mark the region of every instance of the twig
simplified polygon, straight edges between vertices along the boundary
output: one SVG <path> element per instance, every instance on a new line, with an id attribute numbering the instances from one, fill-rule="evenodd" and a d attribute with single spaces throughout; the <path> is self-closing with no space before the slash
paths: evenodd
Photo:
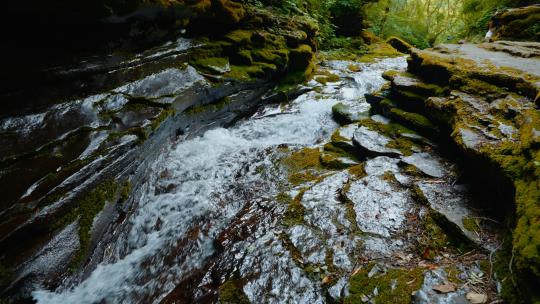
<path id="1" fill-rule="evenodd" d="M 469 218 L 475 219 L 479 219 L 491 221 L 500 225 L 501 225 L 501 223 L 493 219 L 485 217 L 471 217 Z"/>
<path id="2" fill-rule="evenodd" d="M 492 258 L 493 254 L 501 248 L 504 243 L 505 240 L 503 238 L 503 240 L 499 246 L 490 252 L 489 257 L 490 267 L 490 271 L 489 275 L 490 279 L 490 283 L 494 278 L 493 277 L 493 262 Z"/>
<path id="3" fill-rule="evenodd" d="M 514 251 L 512 248 L 512 254 L 509 264 L 509 269 L 511 274 L 511 278 L 514 285 L 515 286 L 516 284 L 514 278 L 512 267 L 514 256 Z"/>

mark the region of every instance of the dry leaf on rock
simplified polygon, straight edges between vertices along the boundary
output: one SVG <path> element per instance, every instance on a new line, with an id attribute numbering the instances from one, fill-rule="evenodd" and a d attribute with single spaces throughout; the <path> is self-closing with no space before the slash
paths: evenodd
<path id="1" fill-rule="evenodd" d="M 486 294 L 482 294 L 471 292 L 470 292 L 466 294 L 467 301 L 468 300 L 473 304 L 482 304 L 487 302 L 488 300 L 488 298 Z"/>
<path id="2" fill-rule="evenodd" d="M 448 283 L 449 284 L 444 284 L 433 286 L 432 289 L 440 293 L 447 293 L 456 291 L 456 288 L 454 284 Z"/>

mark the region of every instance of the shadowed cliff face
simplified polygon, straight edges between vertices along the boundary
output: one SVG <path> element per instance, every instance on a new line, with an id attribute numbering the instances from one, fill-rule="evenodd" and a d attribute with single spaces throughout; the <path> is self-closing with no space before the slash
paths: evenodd
<path id="1" fill-rule="evenodd" d="M 83 61 L 95 61 L 95 58 L 106 57 L 110 64 L 117 64 L 141 52 L 160 45 L 169 40 L 175 40 L 179 33 L 194 27 L 200 29 L 200 33 L 222 34 L 234 28 L 246 15 L 246 11 L 242 4 L 226 0 L 214 1 L 158 1 L 36 1 L 11 3 L 5 6 L 5 16 L 0 20 L 3 36 L 3 42 L 0 77 L 3 84 L 0 91 L 2 103 L 7 104 L 5 113 L 15 104 L 32 102 L 25 98 L 18 98 L 17 93 L 29 86 L 34 87 L 47 80 L 52 80 L 48 87 L 54 87 L 57 70 L 72 65 L 77 65 Z M 191 26 L 195 22 L 205 23 L 205 27 Z M 74 88 L 71 94 L 79 93 Z"/>
<path id="2" fill-rule="evenodd" d="M 69 14 L 56 23 L 42 20 L 47 26 L 31 33 L 50 43 L 49 38 L 67 42 L 61 44 L 40 46 L 36 56 L 29 56 L 27 64 L 17 65 L 25 53 L 17 54 L 1 75 L 8 79 L 0 94 L 4 107 L 0 115 L 0 159 L 2 187 L 0 240 L 2 249 L 0 257 L 2 295 L 16 300 L 27 299 L 34 283 L 54 288 L 66 275 L 74 273 L 75 279 L 87 277 L 100 261 L 106 245 L 116 237 L 113 231 L 123 224 L 126 217 L 138 203 L 130 198 L 151 171 L 149 164 L 156 158 L 166 143 L 199 135 L 209 128 L 230 125 L 262 104 L 278 98 L 288 98 L 288 90 L 273 90 L 284 75 L 292 75 L 290 83 L 304 80 L 313 70 L 315 27 L 301 18 L 291 21 L 284 17 L 229 1 L 193 1 L 169 6 L 160 3 L 144 4 L 127 15 L 93 19 L 89 18 L 71 23 Z M 46 31 L 70 24 L 54 37 L 44 35 Z M 15 53 L 25 47 L 12 43 L 10 51 Z M 84 38 L 84 31 L 93 32 L 94 36 Z"/>

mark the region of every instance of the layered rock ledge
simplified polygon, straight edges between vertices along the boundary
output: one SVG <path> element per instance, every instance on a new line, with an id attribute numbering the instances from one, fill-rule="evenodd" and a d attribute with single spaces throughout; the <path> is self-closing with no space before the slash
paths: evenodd
<path id="1" fill-rule="evenodd" d="M 412 49 L 407 72 L 387 72 L 384 77 L 392 82 L 389 87 L 381 92 L 367 96 L 374 109 L 435 140 L 445 142 L 461 155 L 461 161 L 470 171 L 479 188 L 484 190 L 485 208 L 505 214 L 512 231 L 499 253 L 498 279 L 503 283 L 502 295 L 509 301 L 538 300 L 538 291 L 534 288 L 540 280 L 540 150 L 540 61 L 536 54 L 540 47 L 540 43 L 500 41 L 494 43 L 449 45 L 442 45 L 432 49 L 422 50 Z"/>
<path id="2" fill-rule="evenodd" d="M 32 90 L 22 90 L 17 86 L 7 87 L 0 94 L 8 103 L 0 121 L 0 182 L 6 190 L 1 197 L 0 230 L 0 245 L 3 249 L 0 258 L 0 283 L 2 295 L 11 300 L 27 299 L 35 283 L 54 288 L 68 275 L 78 281 L 85 279 L 102 259 L 106 245 L 116 238 L 127 216 L 136 206 L 133 196 L 152 170 L 149 166 L 160 154 L 167 143 L 197 136 L 210 128 L 230 125 L 262 104 L 287 98 L 296 91 L 293 84 L 306 78 L 313 70 L 314 37 L 317 28 L 301 18 L 291 21 L 282 16 L 231 1 L 190 1 L 189 3 L 153 4 L 161 9 L 187 11 L 186 23 L 174 29 L 188 29 L 190 23 L 207 22 L 207 26 L 220 24 L 219 31 L 197 25 L 197 38 L 179 34 L 161 45 L 140 52 L 132 51 L 123 55 L 109 54 L 83 59 L 76 63 L 39 70 L 36 75 L 48 75 L 47 79 L 37 77 Z M 292 75 L 281 81 L 284 74 Z"/>

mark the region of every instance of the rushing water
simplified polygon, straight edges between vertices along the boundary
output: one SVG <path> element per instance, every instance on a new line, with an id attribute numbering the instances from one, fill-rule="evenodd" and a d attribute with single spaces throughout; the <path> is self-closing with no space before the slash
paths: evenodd
<path id="1" fill-rule="evenodd" d="M 342 77 L 340 83 L 330 83 L 318 90 L 307 93 L 286 105 L 269 105 L 251 117 L 228 129 L 219 128 L 207 132 L 201 137 L 177 142 L 175 146 L 169 147 L 153 165 L 153 174 L 139 191 L 139 205 L 129 219 L 129 224 L 116 243 L 107 248 L 105 260 L 86 279 L 75 286 L 64 286 L 55 291 L 37 290 L 32 294 L 39 303 L 94 303 L 104 301 L 108 303 L 159 302 L 183 279 L 202 267 L 216 251 L 215 240 L 229 225 L 246 204 L 276 204 L 273 199 L 279 191 L 284 176 L 279 161 L 280 154 L 278 146 L 286 144 L 292 147 L 303 146 L 317 146 L 327 141 L 338 125 L 332 120 L 331 109 L 338 101 L 352 105 L 362 110 L 369 107 L 363 98 L 364 94 L 379 88 L 385 83 L 380 74 L 389 69 L 404 69 L 406 63 L 404 58 L 394 58 L 363 66 L 362 72 L 352 73 L 347 68 L 349 63 L 336 61 L 327 63 L 329 67 Z M 262 295 L 269 292 L 256 284 L 248 284 L 245 289 L 252 300 L 272 301 Z M 301 297 L 317 302 L 321 301 L 317 295 L 300 295 L 293 285 L 289 300 Z M 260 266 L 254 259 L 245 259 L 241 268 L 256 268 Z M 273 218 L 257 218 L 271 230 L 276 225 Z M 246 244 L 241 250 L 255 252 L 260 249 Z M 310 82 L 310 87 L 321 86 L 315 82 Z"/>

